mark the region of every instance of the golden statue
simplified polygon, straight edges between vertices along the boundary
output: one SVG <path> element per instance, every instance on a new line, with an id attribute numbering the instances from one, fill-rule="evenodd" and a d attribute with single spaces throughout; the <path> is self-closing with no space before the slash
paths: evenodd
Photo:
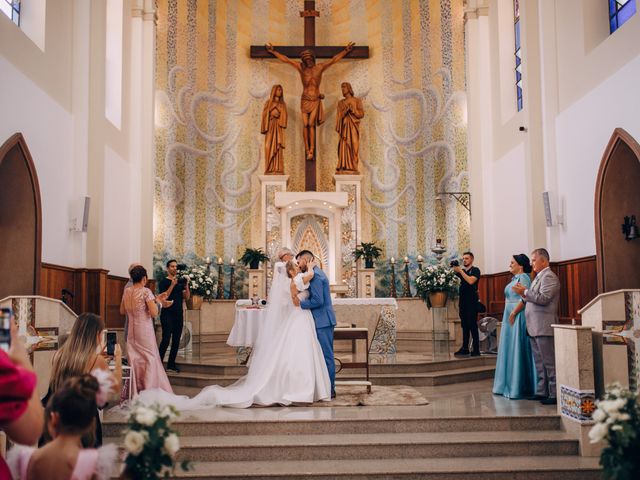
<path id="1" fill-rule="evenodd" d="M 262 114 L 261 133 L 265 135 L 265 174 L 269 174 L 280 175 L 284 174 L 283 153 L 285 146 L 285 135 L 284 130 L 287 126 L 287 114 L 286 105 L 283 98 L 283 90 L 281 85 L 274 85 L 271 90 L 269 100 L 265 103 Z"/>
<path id="2" fill-rule="evenodd" d="M 360 121 L 364 116 L 364 112 L 362 100 L 355 97 L 351 84 L 347 82 L 342 82 L 341 87 L 344 98 L 338 102 L 336 116 L 336 130 L 340 136 L 338 147 L 338 161 L 336 173 L 341 174 L 355 174 L 359 173 L 358 169 L 359 157 L 359 151 Z"/>
<path id="3" fill-rule="evenodd" d="M 342 59 L 353 49 L 354 43 L 350 42 L 343 51 L 337 54 L 328 61 L 323 63 L 316 64 L 314 54 L 312 50 L 305 50 L 300 53 L 301 62 L 295 62 L 286 56 L 276 51 L 270 43 L 265 46 L 267 51 L 283 62 L 287 63 L 297 69 L 300 75 L 303 87 L 303 92 L 301 98 L 301 110 L 303 122 L 303 136 L 305 148 L 306 160 L 313 160 L 314 156 L 315 140 L 315 131 L 316 125 L 322 124 L 324 120 L 324 113 L 321 100 L 325 97 L 320 92 L 320 85 L 323 72 L 330 66 Z"/>

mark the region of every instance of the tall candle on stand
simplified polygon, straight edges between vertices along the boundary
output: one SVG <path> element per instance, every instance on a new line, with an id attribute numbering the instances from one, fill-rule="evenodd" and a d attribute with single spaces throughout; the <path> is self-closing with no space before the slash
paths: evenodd
<path id="1" fill-rule="evenodd" d="M 235 283 L 235 260 L 232 258 L 230 262 L 230 289 L 229 298 L 232 299 L 237 300 L 237 295 Z"/>
<path id="2" fill-rule="evenodd" d="M 405 297 L 411 297 L 410 287 L 409 268 L 409 260 L 408 256 L 404 256 L 404 282 L 403 289 L 404 289 L 403 296 Z"/>
<path id="3" fill-rule="evenodd" d="M 223 265 L 223 261 L 221 257 L 219 257 L 217 262 L 218 266 L 218 281 L 216 297 L 218 299 L 224 299 L 224 280 Z"/>
<path id="4" fill-rule="evenodd" d="M 392 298 L 396 298 L 397 294 L 395 284 L 395 258 L 391 257 L 390 261 L 391 267 L 391 280 L 390 291 L 390 295 Z"/>

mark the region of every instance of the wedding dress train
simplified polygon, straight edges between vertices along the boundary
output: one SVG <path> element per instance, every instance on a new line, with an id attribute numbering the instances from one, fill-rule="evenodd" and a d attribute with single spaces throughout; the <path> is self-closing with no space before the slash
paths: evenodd
<path id="1" fill-rule="evenodd" d="M 146 390 L 140 393 L 136 400 L 146 404 L 157 402 L 172 404 L 179 410 L 189 410 L 220 406 L 246 408 L 255 405 L 289 405 L 293 403 L 310 403 L 321 400 L 330 400 L 330 382 L 322 351 L 316 335 L 315 326 L 311 312 L 294 306 L 290 296 L 290 279 L 286 276 L 284 264 L 279 262 L 274 268 L 274 274 L 265 319 L 253 348 L 247 374 L 229 387 L 214 385 L 206 387 L 193 398 L 171 394 L 158 389 Z M 298 296 L 305 299 L 308 293 L 301 281 L 296 281 L 299 290 L 304 289 Z"/>

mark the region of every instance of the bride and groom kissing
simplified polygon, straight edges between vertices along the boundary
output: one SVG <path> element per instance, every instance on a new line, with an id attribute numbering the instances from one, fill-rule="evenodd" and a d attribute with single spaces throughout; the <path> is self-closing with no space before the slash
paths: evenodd
<path id="1" fill-rule="evenodd" d="M 256 405 L 262 406 L 275 405 L 307 404 L 319 401 L 329 401 L 335 397 L 335 366 L 333 352 L 333 335 L 336 322 L 330 295 L 328 278 L 316 263 L 314 254 L 307 250 L 300 251 L 295 258 L 291 249 L 283 248 L 278 252 L 278 260 L 274 265 L 272 281 L 268 296 L 268 302 L 256 341 L 249 361 L 247 374 L 228 387 L 217 385 L 207 386 L 193 398 L 171 394 L 159 389 L 146 390 L 140 393 L 138 400 L 145 404 L 157 402 L 171 404 L 181 411 L 219 406 L 246 408 Z"/>

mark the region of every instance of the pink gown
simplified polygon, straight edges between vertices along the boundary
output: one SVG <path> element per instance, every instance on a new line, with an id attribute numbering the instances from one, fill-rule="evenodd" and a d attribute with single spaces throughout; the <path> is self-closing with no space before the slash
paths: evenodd
<path id="1" fill-rule="evenodd" d="M 123 299 L 128 319 L 128 331 L 127 350 L 129 363 L 134 372 L 135 381 L 131 386 L 134 395 L 145 389 L 158 388 L 173 393 L 172 389 L 160 358 L 153 325 L 153 320 L 148 310 L 146 301 L 155 299 L 153 293 L 147 288 L 128 287 L 124 292 Z"/>
<path id="2" fill-rule="evenodd" d="M 111 444 L 95 449 L 85 449 L 80 451 L 71 475 L 68 480 L 91 480 L 94 476 L 100 480 L 108 480 L 113 473 L 115 463 L 117 463 L 118 451 L 116 444 Z M 26 480 L 27 478 L 29 464 L 31 457 L 36 450 L 36 448 L 17 445 L 8 452 L 8 460 L 14 480 Z"/>

